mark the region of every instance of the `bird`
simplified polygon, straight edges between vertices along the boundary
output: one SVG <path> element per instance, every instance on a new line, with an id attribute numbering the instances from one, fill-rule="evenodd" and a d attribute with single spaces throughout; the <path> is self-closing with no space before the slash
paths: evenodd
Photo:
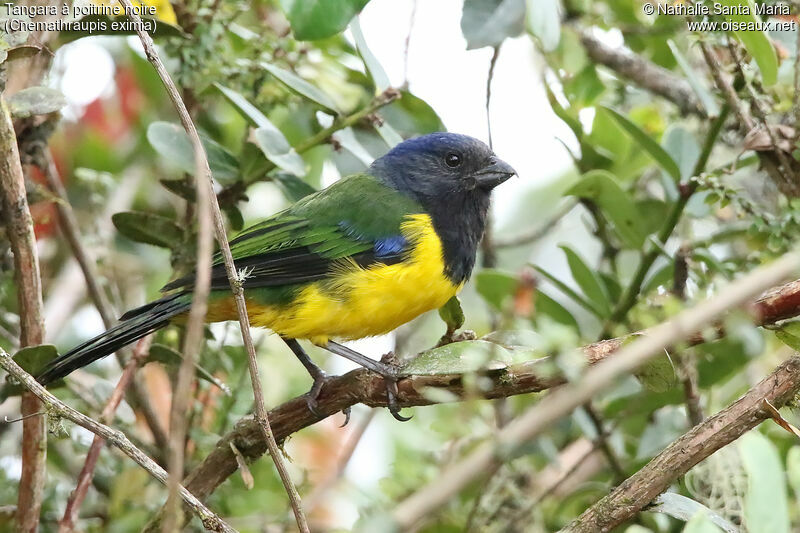
<path id="1" fill-rule="evenodd" d="M 387 382 L 387 405 L 394 418 L 404 420 L 396 401 L 398 375 L 394 367 L 358 353 L 339 342 L 385 334 L 428 311 L 442 307 L 463 288 L 475 265 L 477 250 L 486 225 L 492 190 L 517 173 L 480 140 L 461 134 L 440 132 L 411 138 L 400 143 L 372 163 L 365 172 L 350 175 L 243 230 L 229 243 L 237 271 L 245 274 L 242 283 L 251 326 L 268 328 L 282 339 L 310 374 L 313 384 L 306 396 L 309 409 L 317 415 L 317 398 L 329 376 L 314 363 L 297 340 L 305 340 L 380 374 Z M 126 312 L 115 326 L 50 361 L 36 377 L 45 386 L 169 324 L 184 324 L 191 306 L 195 272 L 165 284 L 161 298 Z M 238 319 L 222 256 L 218 251 L 212 263 L 207 323 Z"/>

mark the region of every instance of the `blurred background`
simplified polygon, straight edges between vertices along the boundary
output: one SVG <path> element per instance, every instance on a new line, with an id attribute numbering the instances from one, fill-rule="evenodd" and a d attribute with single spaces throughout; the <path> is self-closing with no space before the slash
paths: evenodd
<path id="1" fill-rule="evenodd" d="M 202 133 L 230 234 L 345 175 L 360 171 L 403 138 L 445 129 L 483 139 L 520 174 L 495 190 L 490 243 L 461 298 L 465 328 L 502 346 L 509 361 L 549 356 L 567 377 L 578 375 L 586 365 L 574 348 L 650 326 L 715 292 L 736 276 L 787 251 L 796 239 L 798 204 L 758 165 L 757 143 L 744 143 L 697 45 L 711 46 L 743 97 L 762 106 L 766 122 L 789 123 L 792 107 L 796 31 L 762 32 L 748 40 L 720 33 L 690 34 L 682 17 L 644 15 L 640 1 L 522 0 L 377 0 L 341 3 L 347 17 L 320 2 L 200 0 L 157 3 L 159 28 L 154 37 Z M 91 35 L 80 29 L 40 37 L 54 53 L 40 85 L 61 94 L 57 110 L 34 125 L 51 125 L 50 150 L 102 288 L 117 314 L 157 297 L 159 287 L 192 267 L 195 236 L 191 150 L 162 86 L 134 35 Z M 485 486 L 471 487 L 421 527 L 425 531 L 553 531 L 563 526 L 695 423 L 683 385 L 694 383 L 697 408 L 709 415 L 730 403 L 790 353 L 780 339 L 735 314 L 724 339 L 660 358 L 648 375 L 632 376 L 563 421 L 490 476 Z M 399 424 L 384 410 L 355 405 L 349 425 L 338 415 L 298 432 L 284 443 L 292 472 L 316 530 L 384 531 L 380 516 L 537 400 L 532 394 L 492 402 L 477 398 L 414 409 L 411 422 Z M 788 532 L 800 524 L 796 502 L 800 465 L 796 438 L 771 425 L 740 448 L 733 445 L 696 468 L 674 489 L 715 518 L 696 527 L 730 524 L 743 531 Z M 59 229 L 56 205 L 43 172 L 30 164 L 27 169 L 42 270 L 47 340 L 62 352 L 105 329 L 79 266 Z M 237 323 L 210 325 L 200 362 L 187 444 L 187 470 L 196 467 L 235 422 L 252 411 L 252 395 Z M 139 531 L 164 501 L 165 490 L 120 454 L 105 449 L 81 513 L 79 531 Z M 210 496 L 208 505 L 240 531 L 280 531 L 294 528 L 273 463 L 263 458 L 249 465 L 255 484 L 236 473 Z M 155 411 L 149 418 L 124 401 L 114 422 L 156 458 L 164 460 L 152 424 L 167 426 L 182 330 L 170 328 L 158 333 L 139 385 Z M 62 435 L 50 439 L 42 531 L 54 531 L 93 436 L 69 424 Z M 277 405 L 308 390 L 309 378 L 278 338 L 265 331 L 254 331 L 268 407 Z M 392 350 L 406 358 L 435 346 L 447 327 L 434 311 L 387 336 L 350 344 L 375 359 Z M 110 357 L 76 373 L 57 395 L 85 412 L 98 413 L 119 377 L 119 364 Z M 596 54 L 600 48 L 637 56 L 689 95 L 671 101 Z M 0 505 L 13 506 L 20 472 L 20 424 L 0 424 Z M 18 324 L 10 256 L 0 243 L 0 347 L 15 352 Z M 668 511 L 643 513 L 626 531 L 682 531 L 687 517 Z M 314 359 L 329 373 L 341 374 L 354 366 L 309 346 Z M 472 353 L 468 342 L 454 356 L 484 365 L 497 354 Z M 5 393 L 0 415 L 16 416 L 19 398 Z M 768 512 L 752 496 L 767 486 L 774 495 Z M 399 100 L 380 104 L 380 95 L 390 87 L 402 91 Z M 347 128 L 340 119 L 371 110 Z M 321 9 L 305 21 L 301 4 Z M 629 302 L 625 290 L 641 274 Z"/>

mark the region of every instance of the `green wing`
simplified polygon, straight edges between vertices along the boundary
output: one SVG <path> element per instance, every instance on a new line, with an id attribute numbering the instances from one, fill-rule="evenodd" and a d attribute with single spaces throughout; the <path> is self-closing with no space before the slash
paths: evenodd
<path id="1" fill-rule="evenodd" d="M 400 225 L 407 214 L 422 212 L 421 207 L 411 199 L 366 174 L 350 176 L 319 192 L 304 198 L 284 211 L 246 229 L 229 243 L 237 270 L 246 272 L 244 288 L 269 287 L 295 284 L 323 279 L 330 275 L 332 264 L 338 260 L 348 257 L 361 267 L 376 263 L 392 264 L 403 259 L 407 244 L 400 233 Z M 212 268 L 211 289 L 227 289 L 229 285 L 221 254 L 217 252 Z M 168 284 L 161 290 L 192 289 L 195 277 L 193 273 Z"/>

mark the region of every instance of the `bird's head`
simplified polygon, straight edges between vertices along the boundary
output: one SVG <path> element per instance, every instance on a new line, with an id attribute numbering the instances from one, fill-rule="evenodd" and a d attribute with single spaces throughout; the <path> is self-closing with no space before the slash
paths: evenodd
<path id="1" fill-rule="evenodd" d="M 498 158 L 486 144 L 474 138 L 465 135 L 443 132 L 425 135 L 407 140 L 397 145 L 385 155 L 374 162 L 370 168 L 371 173 L 385 182 L 425 204 L 431 201 L 441 201 L 451 195 L 472 195 L 488 197 L 492 189 L 517 173 L 512 167 Z"/>

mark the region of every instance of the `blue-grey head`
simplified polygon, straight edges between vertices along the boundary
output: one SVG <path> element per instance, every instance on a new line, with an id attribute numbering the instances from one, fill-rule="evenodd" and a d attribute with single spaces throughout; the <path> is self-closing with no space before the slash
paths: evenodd
<path id="1" fill-rule="evenodd" d="M 436 232 L 442 243 L 446 275 L 457 284 L 469 277 L 474 265 L 478 243 L 484 231 L 492 189 L 517 173 L 512 167 L 498 158 L 486 144 L 469 136 L 450 133 L 434 133 L 404 141 L 373 163 L 370 168 L 370 173 L 401 192 L 414 198 L 431 218 Z"/>
<path id="2" fill-rule="evenodd" d="M 432 201 L 445 201 L 449 195 L 488 196 L 492 189 L 517 173 L 512 167 L 498 158 L 486 144 L 472 137 L 454 133 L 438 132 L 410 139 L 400 143 L 385 155 L 374 162 L 370 168 L 371 173 L 399 190 L 416 198 L 424 205 Z"/>

